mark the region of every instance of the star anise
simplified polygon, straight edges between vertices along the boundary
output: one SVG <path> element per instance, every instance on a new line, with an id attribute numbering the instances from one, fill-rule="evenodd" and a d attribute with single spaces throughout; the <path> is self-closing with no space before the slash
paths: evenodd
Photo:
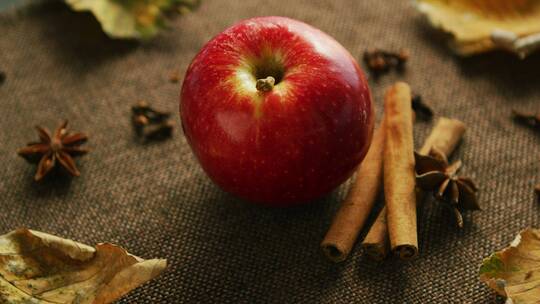
<path id="1" fill-rule="evenodd" d="M 436 149 L 432 149 L 428 155 L 423 155 L 415 152 L 416 168 L 416 179 L 418 187 L 426 191 L 432 192 L 437 200 L 448 203 L 452 209 L 456 218 L 457 223 L 460 228 L 463 227 L 463 219 L 460 210 L 480 210 L 476 195 L 478 189 L 474 183 L 470 178 L 459 176 L 457 174 L 462 164 L 459 160 L 451 164 L 449 164 L 445 154 Z"/>
<path id="2" fill-rule="evenodd" d="M 36 126 L 39 137 L 39 142 L 31 142 L 25 147 L 18 150 L 18 154 L 31 162 L 38 162 L 38 167 L 34 178 L 38 182 L 58 164 L 73 176 L 79 176 L 80 174 L 72 157 L 87 153 L 88 149 L 79 146 L 87 141 L 87 136 L 83 133 L 70 133 L 67 129 L 68 121 L 66 120 L 58 127 L 52 135 L 46 128 Z"/>

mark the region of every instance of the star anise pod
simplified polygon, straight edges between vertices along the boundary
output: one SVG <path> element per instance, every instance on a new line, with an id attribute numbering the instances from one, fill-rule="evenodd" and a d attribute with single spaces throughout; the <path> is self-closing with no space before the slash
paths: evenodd
<path id="1" fill-rule="evenodd" d="M 35 126 L 39 136 L 39 142 L 31 142 L 25 147 L 18 150 L 18 154 L 31 162 L 38 162 L 38 167 L 34 178 L 38 182 L 58 164 L 73 176 L 79 176 L 80 174 L 72 157 L 87 153 L 88 149 L 79 146 L 87 141 L 87 136 L 83 133 L 70 133 L 67 129 L 68 121 L 66 120 L 58 127 L 52 135 L 45 127 Z"/>
<path id="2" fill-rule="evenodd" d="M 423 155 L 415 152 L 416 168 L 416 176 L 417 186 L 426 191 L 433 192 L 437 200 L 447 202 L 452 209 L 456 218 L 457 223 L 460 228 L 463 227 L 463 219 L 460 210 L 480 210 L 476 195 L 478 189 L 474 183 L 470 178 L 459 176 L 457 174 L 462 164 L 459 160 L 451 164 L 449 164 L 445 154 L 433 148 L 428 155 Z"/>

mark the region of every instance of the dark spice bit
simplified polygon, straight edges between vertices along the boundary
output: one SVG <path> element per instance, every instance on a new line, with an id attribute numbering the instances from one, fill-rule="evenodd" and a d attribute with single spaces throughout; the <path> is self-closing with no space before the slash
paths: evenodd
<path id="1" fill-rule="evenodd" d="M 45 128 L 36 125 L 39 137 L 39 142 L 31 142 L 25 147 L 18 150 L 18 154 L 31 162 L 38 162 L 38 166 L 35 178 L 36 181 L 40 181 L 58 164 L 73 176 L 79 176 L 80 174 L 73 159 L 74 156 L 84 155 L 88 150 L 79 146 L 88 140 L 87 134 L 81 133 L 70 133 L 67 129 L 68 122 L 66 119 L 55 131 L 53 135 Z"/>
<path id="2" fill-rule="evenodd" d="M 398 71 L 403 71 L 405 64 L 409 57 L 409 50 L 403 49 L 398 52 L 391 52 L 378 49 L 369 49 L 364 52 L 363 59 L 368 68 L 375 77 L 388 72 L 392 69 L 396 69 Z"/>
<path id="3" fill-rule="evenodd" d="M 163 140 L 172 136 L 173 125 L 171 121 L 167 121 L 158 125 L 149 125 L 148 128 L 147 132 L 145 134 L 145 138 L 149 141 L 158 141 Z"/>
<path id="4" fill-rule="evenodd" d="M 540 113 L 524 112 L 523 112 L 516 110 L 512 110 L 512 114 L 514 118 L 514 120 L 520 123 L 536 129 L 540 132 Z"/>
<path id="5" fill-rule="evenodd" d="M 495 297 L 495 304 L 505 304 L 507 299 L 505 299 L 507 298 L 498 294 L 496 294 Z"/>
<path id="6" fill-rule="evenodd" d="M 158 141 L 166 139 L 172 136 L 173 124 L 169 121 L 170 113 L 156 110 L 150 107 L 148 103 L 144 101 L 140 101 L 139 103 L 132 107 L 132 121 L 136 134 L 147 142 L 150 141 Z"/>
<path id="7" fill-rule="evenodd" d="M 416 178 L 418 187 L 426 191 L 433 192 L 436 199 L 442 202 L 448 203 L 452 209 L 459 228 L 463 228 L 463 219 L 461 214 L 461 210 L 480 210 L 476 195 L 478 189 L 472 179 L 465 177 L 458 176 L 457 173 L 462 164 L 459 160 L 450 165 L 445 155 L 436 149 L 432 149 L 428 155 L 422 155 L 415 152 L 416 170 Z"/>
<path id="8" fill-rule="evenodd" d="M 170 72 L 169 77 L 169 81 L 172 83 L 178 83 L 180 79 L 180 78 L 179 74 L 177 70 L 174 70 Z"/>
<path id="9" fill-rule="evenodd" d="M 1 71 L 0 72 L 0 85 L 1 85 L 5 82 L 6 76 L 5 72 Z"/>
<path id="10" fill-rule="evenodd" d="M 416 117 L 426 121 L 430 121 L 433 117 L 433 115 L 434 115 L 432 110 L 428 105 L 424 103 L 421 96 L 419 95 L 414 95 L 412 99 L 412 107 L 416 115 Z"/>

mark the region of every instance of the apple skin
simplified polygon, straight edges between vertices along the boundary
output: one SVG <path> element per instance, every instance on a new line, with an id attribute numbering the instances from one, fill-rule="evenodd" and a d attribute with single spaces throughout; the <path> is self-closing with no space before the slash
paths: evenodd
<path id="1" fill-rule="evenodd" d="M 374 122 L 374 114 L 371 96 L 365 76 L 350 53 L 331 37 L 319 30 L 299 21 L 283 17 L 258 17 L 239 22 L 216 36 L 203 47 L 190 64 L 183 83 L 180 99 L 180 113 L 185 136 L 200 164 L 209 177 L 224 190 L 246 200 L 273 206 L 288 206 L 311 201 L 331 191 L 350 177 L 365 155 L 370 145 Z M 257 90 L 256 80 L 273 76 L 277 84 L 269 91 Z"/>

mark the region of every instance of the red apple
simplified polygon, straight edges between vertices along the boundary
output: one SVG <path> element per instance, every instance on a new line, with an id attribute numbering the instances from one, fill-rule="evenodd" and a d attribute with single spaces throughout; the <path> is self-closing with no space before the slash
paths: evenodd
<path id="1" fill-rule="evenodd" d="M 204 46 L 190 64 L 182 87 L 180 109 L 184 132 L 195 155 L 210 178 L 224 190 L 247 200 L 275 206 L 284 206 L 310 201 L 329 192 L 349 178 L 368 150 L 373 132 L 374 115 L 369 88 L 365 78 L 357 63 L 344 47 L 325 33 L 304 23 L 284 17 L 260 17 L 242 21 L 220 33 Z"/>

